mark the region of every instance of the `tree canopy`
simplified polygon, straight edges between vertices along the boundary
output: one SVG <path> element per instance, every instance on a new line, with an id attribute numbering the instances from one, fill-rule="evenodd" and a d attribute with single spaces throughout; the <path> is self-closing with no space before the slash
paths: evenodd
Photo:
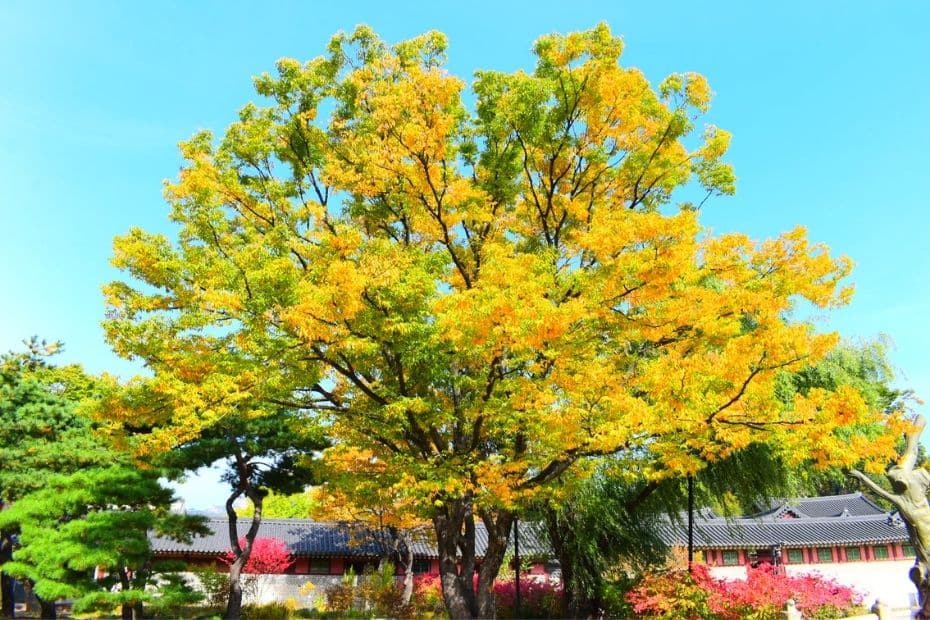
<path id="1" fill-rule="evenodd" d="M 310 516 L 316 504 L 314 499 L 309 490 L 305 490 L 290 494 L 281 494 L 270 491 L 263 499 L 263 516 L 273 518 L 306 518 Z M 249 499 L 244 507 L 236 509 L 236 515 L 248 517 L 254 514 L 255 506 Z"/>
<path id="2" fill-rule="evenodd" d="M 433 32 L 390 46 L 365 27 L 334 37 L 326 55 L 303 63 L 288 58 L 254 81 L 262 104 L 248 103 L 218 142 L 206 131 L 181 144 L 186 165 L 166 190 L 177 239 L 134 229 L 116 240 L 114 263 L 131 278 L 107 286 L 107 337 L 118 354 L 141 359 L 155 372 L 107 407 L 113 427 L 146 426 L 141 452 L 183 445 L 230 414 L 260 417 L 271 407 L 286 406 L 325 429 L 337 444 L 370 453 L 417 516 L 433 520 L 439 550 L 444 594 L 452 617 L 493 616 L 492 582 L 503 559 L 514 512 L 523 502 L 555 492 L 549 484 L 560 477 L 584 473 L 587 456 L 612 455 L 636 479 L 657 480 L 692 474 L 755 443 L 766 443 L 786 459 L 809 459 L 819 467 L 881 460 L 893 450 L 893 437 L 855 432 L 872 424 L 895 426 L 852 388 L 797 393 L 787 403 L 775 397 L 777 375 L 816 362 L 837 342 L 791 314 L 799 300 L 826 309 L 848 302 L 850 262 L 809 241 L 801 228 L 758 243 L 741 234 L 714 235 L 699 224 L 699 206 L 679 196 L 732 194 L 735 178 L 725 156 L 730 134 L 712 126 L 695 131 L 712 98 L 706 79 L 695 73 L 672 74 L 654 89 L 639 70 L 619 65 L 623 42 L 603 24 L 587 31 L 543 36 L 534 45 L 534 72 L 479 71 L 470 87 L 445 69 L 445 35 Z M 489 541 L 475 587 L 475 520 L 483 522 Z"/>
<path id="3" fill-rule="evenodd" d="M 11 503 L 31 492 L 46 487 L 49 476 L 75 471 L 82 468 L 107 463 L 107 456 L 99 452 L 100 443 L 91 432 L 91 421 L 76 411 L 78 401 L 92 391 L 92 380 L 77 367 L 53 367 L 47 359 L 61 349 L 61 343 L 43 344 L 34 339 L 27 343 L 27 352 L 13 352 L 0 356 L 0 503 Z"/>

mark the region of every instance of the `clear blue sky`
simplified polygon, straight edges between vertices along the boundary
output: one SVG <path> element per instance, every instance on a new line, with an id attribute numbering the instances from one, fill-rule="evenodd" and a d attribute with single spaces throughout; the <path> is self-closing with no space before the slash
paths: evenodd
<path id="1" fill-rule="evenodd" d="M 901 384 L 930 397 L 930 222 L 927 197 L 930 190 L 930 3 L 916 2 L 558 2 L 444 2 L 267 2 L 51 2 L 3 0 L 0 13 L 0 350 L 10 350 L 31 334 L 67 342 L 66 360 L 127 376 L 135 368 L 110 354 L 98 326 L 104 312 L 99 286 L 117 275 L 108 265 L 112 238 L 132 226 L 168 231 L 160 182 L 176 175 L 180 161 L 175 144 L 203 127 L 220 132 L 253 95 L 250 77 L 268 70 L 284 55 L 304 59 L 320 54 L 332 33 L 365 22 L 391 42 L 431 29 L 444 30 L 450 37 L 450 71 L 467 78 L 478 68 L 531 69 L 530 43 L 541 33 L 582 29 L 604 20 L 626 40 L 624 64 L 641 68 L 655 84 L 669 72 L 694 70 L 707 75 L 717 95 L 709 120 L 735 134 L 730 157 L 739 178 L 736 196 L 705 204 L 703 221 L 718 231 L 742 231 L 763 239 L 799 224 L 807 225 L 811 237 L 854 259 L 857 294 L 851 306 L 835 313 L 824 325 L 854 339 L 890 335 Z M 187 492 L 195 505 L 216 501 L 197 490 Z"/>

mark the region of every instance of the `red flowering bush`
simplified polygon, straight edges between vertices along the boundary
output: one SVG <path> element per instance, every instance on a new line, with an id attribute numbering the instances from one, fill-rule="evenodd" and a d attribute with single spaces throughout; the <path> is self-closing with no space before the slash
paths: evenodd
<path id="1" fill-rule="evenodd" d="M 770 565 L 764 564 L 757 568 L 749 568 L 746 581 L 739 580 L 719 582 L 719 595 L 728 600 L 738 601 L 741 605 L 756 609 L 768 606 L 783 608 L 788 599 L 794 599 L 797 607 L 808 618 L 839 618 L 848 615 L 859 607 L 863 596 L 851 588 L 817 575 L 805 575 L 789 576 L 776 570 Z"/>
<path id="2" fill-rule="evenodd" d="M 253 543 L 249 559 L 243 568 L 240 583 L 246 600 L 253 599 L 261 600 L 268 585 L 259 578 L 260 575 L 284 573 L 294 560 L 288 551 L 284 542 L 275 538 L 256 538 Z M 235 555 L 231 549 L 219 559 L 230 566 L 235 560 Z M 240 547 L 244 548 L 246 542 L 243 537 L 239 542 Z"/>
<path id="3" fill-rule="evenodd" d="M 714 582 L 704 565 L 695 565 L 692 573 L 679 569 L 645 575 L 637 586 L 627 594 L 626 599 L 638 616 L 659 619 L 716 620 L 721 617 L 711 607 L 711 597 L 714 591 Z"/>
<path id="4" fill-rule="evenodd" d="M 254 540 L 250 556 L 243 569 L 243 573 L 254 574 L 282 574 L 293 563 L 293 559 L 288 551 L 284 542 L 275 538 L 263 538 L 259 537 Z M 226 564 L 232 564 L 235 559 L 235 554 L 229 550 L 222 559 Z M 246 542 L 244 538 L 239 540 L 240 547 L 244 547 Z"/>
<path id="5" fill-rule="evenodd" d="M 440 579 L 438 575 L 417 575 L 414 579 L 414 590 L 411 602 L 413 617 L 422 617 L 431 614 L 442 614 L 445 610 Z"/>
<path id="6" fill-rule="evenodd" d="M 862 597 L 853 589 L 817 575 L 788 576 L 768 565 L 747 569 L 747 580 L 718 580 L 711 577 L 705 565 L 694 565 L 692 575 L 681 569 L 647 575 L 626 597 L 635 612 L 645 618 L 679 618 L 715 620 L 737 620 L 748 618 L 763 620 L 778 618 L 788 599 L 794 599 L 797 607 L 806 617 L 819 619 L 840 618 L 858 612 Z"/>

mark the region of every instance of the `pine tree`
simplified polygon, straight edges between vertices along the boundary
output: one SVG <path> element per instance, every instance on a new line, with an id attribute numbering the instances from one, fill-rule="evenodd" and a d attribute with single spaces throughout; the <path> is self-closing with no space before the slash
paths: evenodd
<path id="1" fill-rule="evenodd" d="M 173 493 L 159 484 L 157 471 L 139 469 L 125 463 L 68 474 L 49 477 L 44 488 L 27 494 L 6 510 L 0 512 L 0 528 L 19 530 L 19 547 L 4 568 L 7 573 L 32 582 L 34 591 L 41 600 L 74 599 L 74 611 L 110 610 L 121 605 L 123 618 L 135 620 L 141 618 L 143 603 L 154 601 L 161 605 L 195 601 L 200 597 L 176 580 L 170 581 L 167 588 L 152 588 L 156 574 L 180 569 L 183 565 L 154 562 L 149 537 L 149 532 L 189 541 L 192 533 L 204 531 L 200 518 L 170 513 L 168 509 Z"/>
<path id="2" fill-rule="evenodd" d="M 132 455 L 113 446 L 90 419 L 81 413 L 81 403 L 104 395 L 107 382 L 88 375 L 78 366 L 53 367 L 47 357 L 61 350 L 61 343 L 47 344 L 34 339 L 27 343 L 27 352 L 0 356 L 0 487 L 2 547 L 4 616 L 13 617 L 12 576 L 30 580 L 41 604 L 43 617 L 55 617 L 54 601 L 61 597 L 76 598 L 78 609 L 122 604 L 127 617 L 151 596 L 143 592 L 154 570 L 147 534 L 152 529 L 183 540 L 202 528 L 199 519 L 169 514 L 171 494 L 157 479 L 169 471 L 151 464 L 142 469 Z M 106 571 L 106 578 L 93 579 L 98 567 Z M 110 592 L 117 581 L 120 585 L 118 592 Z"/>
<path id="3" fill-rule="evenodd" d="M 50 477 L 107 463 L 108 456 L 99 450 L 99 443 L 91 435 L 89 421 L 75 413 L 76 396 L 88 387 L 77 367 L 56 368 L 48 363 L 48 357 L 61 350 L 61 343 L 47 343 L 34 338 L 25 343 L 27 348 L 25 352 L 10 353 L 0 356 L 0 506 L 6 507 L 33 491 L 47 487 Z M 15 530 L 0 526 L 0 568 L 12 558 Z M 13 617 L 13 583 L 4 567 L 2 577 L 2 616 Z"/>
<path id="4" fill-rule="evenodd" d="M 233 556 L 229 564 L 229 592 L 224 617 L 234 619 L 241 615 L 242 595 L 241 576 L 248 566 L 261 525 L 265 496 L 271 492 L 286 494 L 299 492 L 315 480 L 311 454 L 327 446 L 317 426 L 308 423 L 297 409 L 280 404 L 251 407 L 244 407 L 217 420 L 212 426 L 202 429 L 200 434 L 163 455 L 162 461 L 172 467 L 193 470 L 224 460 L 226 467 L 222 479 L 229 484 L 230 492 L 225 503 L 228 525 L 228 537 Z M 249 515 L 249 526 L 244 536 L 240 536 L 238 525 L 239 516 L 233 504 L 241 497 L 247 498 L 252 508 Z M 139 398 L 131 387 L 114 398 L 129 399 Z M 143 397 L 157 403 L 150 394 Z"/>

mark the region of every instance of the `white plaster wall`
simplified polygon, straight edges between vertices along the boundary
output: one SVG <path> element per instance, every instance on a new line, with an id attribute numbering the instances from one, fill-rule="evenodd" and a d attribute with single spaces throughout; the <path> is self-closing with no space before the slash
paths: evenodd
<path id="1" fill-rule="evenodd" d="M 325 599 L 325 591 L 329 586 L 341 583 L 342 575 L 308 575 L 281 574 L 279 575 L 259 575 L 255 577 L 256 586 L 246 591 L 243 600 L 243 604 L 255 604 L 282 603 L 293 596 L 299 607 L 306 608 L 313 607 L 317 599 Z M 199 589 L 200 582 L 195 572 L 182 573 L 189 584 L 193 587 Z M 300 593 L 300 589 L 309 581 L 315 584 L 314 589 L 306 595 Z M 252 577 L 243 574 L 243 581 Z"/>
<path id="2" fill-rule="evenodd" d="M 914 560 L 852 562 L 821 564 L 805 564 L 785 565 L 788 575 L 811 574 L 816 573 L 853 588 L 864 595 L 864 603 L 870 607 L 878 598 L 893 608 L 909 607 L 915 604 L 916 592 L 908 574 Z M 746 579 L 746 571 L 744 566 L 710 566 L 710 574 L 716 578 L 735 579 Z"/>
<path id="3" fill-rule="evenodd" d="M 745 580 L 747 577 L 747 572 L 745 566 L 710 566 L 709 571 L 712 577 L 719 579 L 736 580 L 734 579 Z"/>
<path id="4" fill-rule="evenodd" d="M 244 602 L 248 604 L 255 604 L 282 603 L 293 596 L 299 607 L 312 607 L 318 599 L 325 599 L 325 589 L 341 582 L 342 577 L 334 575 L 258 575 L 252 596 L 246 597 Z M 315 584 L 315 588 L 305 596 L 298 591 L 309 581 Z"/>

